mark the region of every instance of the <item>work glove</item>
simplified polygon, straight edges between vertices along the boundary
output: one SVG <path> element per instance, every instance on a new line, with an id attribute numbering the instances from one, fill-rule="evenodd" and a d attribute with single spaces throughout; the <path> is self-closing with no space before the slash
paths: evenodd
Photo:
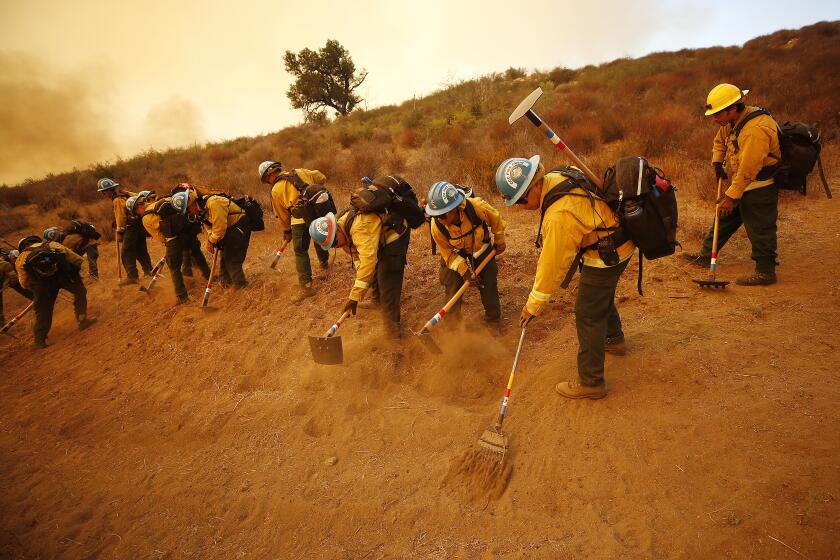
<path id="1" fill-rule="evenodd" d="M 283 237 L 284 241 L 289 242 L 293 241 L 292 240 L 292 235 L 291 231 L 284 231 L 283 233 Z"/>
<path id="2" fill-rule="evenodd" d="M 343 309 L 343 313 L 349 311 L 354 317 L 356 314 L 358 305 L 358 301 L 349 299 Z"/>
<path id="3" fill-rule="evenodd" d="M 208 239 L 205 244 L 205 247 L 208 252 L 212 254 L 213 253 L 217 250 L 217 246 Z"/>
<path id="4" fill-rule="evenodd" d="M 123 241 L 124 236 L 124 232 L 116 232 L 116 239 L 121 242 Z"/>
<path id="5" fill-rule="evenodd" d="M 720 179 L 727 180 L 728 176 L 725 170 L 722 162 L 714 162 L 713 165 L 716 179 Z"/>
<path id="6" fill-rule="evenodd" d="M 536 317 L 529 312 L 528 313 L 527 307 L 523 307 L 520 315 L 519 322 L 519 327 L 524 328 Z"/>
<path id="7" fill-rule="evenodd" d="M 503 242 L 498 242 L 495 244 L 496 256 L 500 255 L 504 252 L 506 248 L 506 244 Z"/>
<path id="8" fill-rule="evenodd" d="M 738 200 L 732 198 L 724 194 L 717 202 L 721 216 L 727 216 L 732 213 L 738 204 Z"/>
<path id="9" fill-rule="evenodd" d="M 462 277 L 465 282 L 469 282 L 473 284 L 477 283 L 478 279 L 476 275 L 472 269 L 468 267 L 462 275 Z"/>

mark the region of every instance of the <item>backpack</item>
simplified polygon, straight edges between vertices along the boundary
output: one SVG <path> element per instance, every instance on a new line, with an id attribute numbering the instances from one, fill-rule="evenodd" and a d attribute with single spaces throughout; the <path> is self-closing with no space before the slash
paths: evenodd
<path id="1" fill-rule="evenodd" d="M 352 191 L 350 197 L 350 206 L 358 213 L 385 213 L 390 215 L 385 219 L 398 233 L 402 233 L 402 220 L 406 222 L 411 229 L 415 229 L 421 226 L 425 221 L 425 215 L 423 210 L 419 205 L 417 196 L 410 184 L 404 179 L 397 175 L 376 177 L 370 185 L 362 185 Z"/>
<path id="2" fill-rule="evenodd" d="M 781 153 L 781 158 L 778 163 L 762 168 L 756 176 L 756 180 L 774 179 L 774 183 L 781 189 L 792 190 L 798 190 L 802 195 L 806 195 L 807 185 L 807 177 L 817 165 L 824 190 L 828 198 L 833 198 L 825 176 L 820 156 L 821 150 L 821 135 L 819 130 L 814 126 L 799 122 L 787 122 L 780 126 L 776 123 Z M 769 115 L 772 119 L 772 114 L 765 109 L 759 108 L 746 116 L 733 130 L 735 150 L 739 150 L 738 141 L 739 134 L 748 121 L 762 115 Z"/>
<path id="3" fill-rule="evenodd" d="M 236 198 L 224 193 L 212 194 L 198 197 L 197 201 L 200 208 L 204 209 L 208 199 L 212 196 L 219 196 L 228 200 L 236 204 L 242 209 L 248 220 L 251 231 L 262 231 L 265 229 L 264 216 L 264 212 L 258 201 L 251 197 L 246 195 Z"/>
<path id="4" fill-rule="evenodd" d="M 598 190 L 580 170 L 566 166 L 549 171 L 562 173 L 567 179 L 557 185 L 545 196 L 541 207 L 540 230 L 537 240 L 537 247 L 541 247 L 541 232 L 544 215 L 548 208 L 563 196 L 588 196 L 593 204 L 596 198 L 605 201 L 617 218 L 620 226 L 609 228 L 598 228 L 594 231 L 610 232 L 595 243 L 581 248 L 575 258 L 561 285 L 566 288 L 578 268 L 582 266 L 582 256 L 588 250 L 597 248 L 600 258 L 610 267 L 618 264 L 617 248 L 630 240 L 639 248 L 639 272 L 637 286 L 638 294 L 643 295 L 642 287 L 643 257 L 652 260 L 673 254 L 677 244 L 676 235 L 678 213 L 675 189 L 661 173 L 642 157 L 626 157 L 619 160 L 605 172 L 603 189 Z M 574 188 L 582 188 L 584 193 L 569 192 Z"/>
<path id="5" fill-rule="evenodd" d="M 176 236 L 187 227 L 189 223 L 187 217 L 183 215 L 172 206 L 169 199 L 162 199 L 147 207 L 142 216 L 154 214 L 160 217 L 160 230 L 164 237 L 171 238 Z"/>
<path id="6" fill-rule="evenodd" d="M 262 231 L 265 229 L 264 216 L 264 212 L 259 202 L 250 196 L 246 195 L 238 198 L 230 198 L 233 202 L 242 208 L 248 219 L 251 231 Z"/>
<path id="7" fill-rule="evenodd" d="M 335 214 L 337 210 L 333 197 L 327 188 L 322 185 L 308 185 L 301 191 L 300 196 L 293 206 L 289 210 L 292 216 L 299 219 L 303 219 L 307 227 L 317 218 L 325 216 L 331 212 Z"/>
<path id="8" fill-rule="evenodd" d="M 24 264 L 24 268 L 34 276 L 40 279 L 49 279 L 56 275 L 66 262 L 66 255 L 61 251 L 51 248 L 48 243 L 44 243 L 37 247 L 32 249 Z"/>
<path id="9" fill-rule="evenodd" d="M 666 178 L 643 157 L 626 157 L 617 161 L 615 165 L 605 172 L 604 189 L 610 198 L 617 196 L 617 201 L 613 206 L 625 235 L 639 248 L 642 255 L 649 261 L 674 254 L 677 244 L 676 233 L 678 225 L 678 213 L 676 190 Z"/>
<path id="10" fill-rule="evenodd" d="M 87 239 L 91 239 L 96 240 L 100 239 L 101 235 L 96 229 L 94 225 L 78 220 L 73 220 L 68 228 L 65 228 L 63 232 L 65 236 L 71 234 L 77 234 Z"/>

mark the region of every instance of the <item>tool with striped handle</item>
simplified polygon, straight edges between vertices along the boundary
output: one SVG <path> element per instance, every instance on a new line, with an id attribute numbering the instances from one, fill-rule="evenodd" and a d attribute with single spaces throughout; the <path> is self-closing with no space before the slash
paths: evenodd
<path id="1" fill-rule="evenodd" d="M 502 427 L 505 418 L 515 374 L 519 363 L 521 352 L 526 331 L 524 327 L 522 329 L 507 386 L 504 395 L 498 419 L 495 425 L 486 429 L 479 439 L 478 444 L 483 450 L 486 450 L 495 455 L 500 455 L 499 460 L 503 459 L 509 448 L 509 436 L 503 432 Z"/>
<path id="2" fill-rule="evenodd" d="M 565 152 L 578 168 L 582 170 L 587 176 L 599 189 L 604 188 L 601 179 L 595 175 L 592 171 L 574 152 L 532 109 L 534 105 L 543 93 L 542 89 L 538 87 L 525 99 L 520 104 L 511 114 L 509 118 L 509 124 L 512 124 L 524 116 L 535 126 L 540 129 L 558 150 Z"/>

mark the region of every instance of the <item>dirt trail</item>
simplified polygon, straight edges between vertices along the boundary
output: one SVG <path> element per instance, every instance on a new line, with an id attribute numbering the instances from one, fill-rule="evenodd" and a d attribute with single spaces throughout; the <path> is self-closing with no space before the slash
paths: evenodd
<path id="1" fill-rule="evenodd" d="M 673 258 L 646 264 L 646 297 L 635 294 L 635 264 L 624 276 L 619 290 L 629 349 L 626 357 L 607 357 L 608 398 L 597 402 L 565 402 L 553 393 L 554 384 L 574 375 L 576 339 L 571 313 L 574 291 L 558 295 L 551 311 L 530 328 L 506 423 L 512 441 L 507 486 L 482 496 L 455 479 L 464 456 L 496 415 L 517 339 L 513 325 L 501 341 L 477 327 L 434 334 L 447 351 L 443 359 L 431 357 L 412 339 L 397 344 L 380 337 L 376 311 L 364 309 L 342 329 L 347 364 L 325 368 L 311 363 L 305 335 L 323 331 L 338 315 L 353 274 L 342 256 L 319 295 L 295 308 L 286 302 L 294 292 L 293 261 L 284 259 L 277 273 L 268 269 L 269 235 L 258 234 L 245 270 L 254 284 L 247 292 L 214 292 L 215 314 L 194 307 L 173 307 L 170 281 L 163 278 L 151 299 L 132 289 L 117 290 L 108 276 L 91 288 L 91 307 L 100 323 L 83 333 L 76 333 L 68 303 L 60 300 L 48 350 L 37 352 L 0 340 L 0 508 L 0 558 L 727 558 L 826 559 L 840 557 L 840 437 L 839 404 L 840 226 L 838 203 L 813 192 L 805 199 L 785 194 L 780 219 L 780 282 L 772 287 L 700 292 L 689 279 L 702 273 Z M 533 278 L 535 217 L 511 213 L 510 249 L 499 265 L 505 317 L 515 319 Z M 413 242 L 404 306 L 407 324 L 419 328 L 441 299 L 436 258 L 428 255 L 428 238 L 420 234 Z M 723 253 L 719 277 L 731 279 L 750 270 L 749 248 L 741 233 Z M 464 311 L 479 312 L 479 299 L 470 292 Z M 29 343 L 30 317 L 15 332 Z M 687 203 L 684 216 L 709 211 Z M 102 263 L 112 262 L 113 253 L 105 246 Z M 10 311 L 20 305 L 16 295 L 7 299 Z"/>

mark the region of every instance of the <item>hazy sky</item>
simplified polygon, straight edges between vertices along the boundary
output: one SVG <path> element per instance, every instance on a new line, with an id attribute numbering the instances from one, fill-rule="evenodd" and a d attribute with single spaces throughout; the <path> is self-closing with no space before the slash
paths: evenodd
<path id="1" fill-rule="evenodd" d="M 270 132 L 301 121 L 301 112 L 290 109 L 285 93 L 291 80 L 282 67 L 284 51 L 321 47 L 328 38 L 337 39 L 349 50 L 358 67 L 370 71 L 361 92 L 370 108 L 429 93 L 448 81 L 468 78 L 513 66 L 546 69 L 561 65 L 572 67 L 661 50 L 736 44 L 781 28 L 795 28 L 819 21 L 840 19 L 840 2 L 800 0 L 793 11 L 789 0 L 755 2 L 651 0 L 615 1 L 485 0 L 481 1 L 427 0 L 421 2 L 329 0 L 286 1 L 252 0 L 224 1 L 0 0 L 0 182 L 10 183 L 120 155 L 127 156 L 151 146 L 156 148 Z"/>

